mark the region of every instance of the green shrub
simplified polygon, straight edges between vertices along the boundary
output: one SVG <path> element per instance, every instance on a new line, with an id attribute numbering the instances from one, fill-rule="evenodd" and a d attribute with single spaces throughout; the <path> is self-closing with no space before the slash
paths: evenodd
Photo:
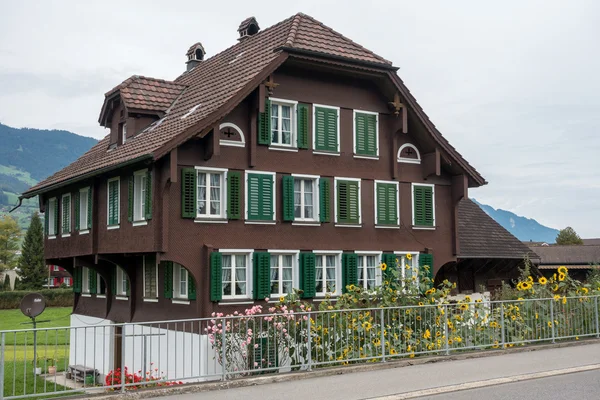
<path id="1" fill-rule="evenodd" d="M 45 290 L 34 291 L 43 295 L 46 301 L 46 307 L 67 307 L 72 306 L 74 297 L 71 289 L 44 289 Z M 0 309 L 14 309 L 19 308 L 21 300 L 27 294 L 33 291 L 19 290 L 14 291 L 4 292 L 0 292 Z"/>

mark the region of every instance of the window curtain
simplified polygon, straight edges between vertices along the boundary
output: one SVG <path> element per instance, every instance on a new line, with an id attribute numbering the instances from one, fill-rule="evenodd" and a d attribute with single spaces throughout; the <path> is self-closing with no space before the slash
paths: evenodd
<path id="1" fill-rule="evenodd" d="M 222 258 L 222 279 L 223 295 L 231 295 L 231 277 L 232 279 L 231 272 L 231 256 L 223 255 Z"/>
<path id="2" fill-rule="evenodd" d="M 235 278 L 236 284 L 236 290 L 235 295 L 245 295 L 246 293 L 247 280 L 246 275 L 246 255 L 235 255 L 236 266 L 235 264 L 236 270 Z"/>

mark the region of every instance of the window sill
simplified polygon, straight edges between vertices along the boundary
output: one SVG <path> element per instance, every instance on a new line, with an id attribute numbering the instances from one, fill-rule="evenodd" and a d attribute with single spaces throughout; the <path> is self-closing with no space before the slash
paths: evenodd
<path id="1" fill-rule="evenodd" d="M 282 151 L 287 152 L 298 152 L 298 148 L 279 146 L 273 146 L 273 145 L 268 148 L 270 150 Z"/>
<path id="2" fill-rule="evenodd" d="M 375 156 L 359 155 L 355 154 L 354 157 L 356 159 L 376 160 L 379 160 L 379 156 Z"/>
<path id="3" fill-rule="evenodd" d="M 318 155 L 336 156 L 340 156 L 340 153 L 338 152 L 327 152 L 323 151 L 313 150 L 313 154 Z"/>
<path id="4" fill-rule="evenodd" d="M 291 223 L 294 226 L 321 226 L 321 223 L 316 221 L 295 221 Z"/>
<path id="5" fill-rule="evenodd" d="M 336 227 L 354 228 L 361 228 L 362 226 L 362 224 L 342 224 L 336 223 L 335 226 Z"/>
<path id="6" fill-rule="evenodd" d="M 112 230 L 121 228 L 120 227 L 120 225 L 109 225 L 108 227 L 107 225 L 107 230 Z"/>
<path id="7" fill-rule="evenodd" d="M 91 298 L 91 294 L 89 293 L 82 293 L 81 295 L 82 297 L 86 297 Z"/>
<path id="8" fill-rule="evenodd" d="M 220 140 L 220 144 L 221 146 L 236 147 L 245 147 L 245 142 L 232 141 L 226 140 Z"/>
<path id="9" fill-rule="evenodd" d="M 318 297 L 313 298 L 313 302 L 317 302 L 330 301 L 334 302 L 338 300 L 338 296 L 341 296 L 338 294 L 331 294 L 331 297 L 328 299 L 323 296 L 319 295 Z"/>
<path id="10" fill-rule="evenodd" d="M 245 221 L 245 224 L 249 224 L 264 225 L 274 225 L 277 223 L 274 221 Z"/>
<path id="11" fill-rule="evenodd" d="M 132 226 L 144 226 L 148 225 L 148 221 L 144 220 L 139 220 L 141 221 L 134 221 L 132 222 Z"/>
<path id="12" fill-rule="evenodd" d="M 158 299 L 156 298 L 145 298 L 144 297 L 143 302 L 158 303 Z"/>
<path id="13" fill-rule="evenodd" d="M 218 302 L 218 305 L 244 305 L 253 304 L 254 302 L 253 300 L 249 300 L 231 299 L 223 299 L 222 301 Z"/>
<path id="14" fill-rule="evenodd" d="M 126 301 L 130 299 L 126 296 L 117 295 L 116 297 L 115 295 L 115 299 L 118 300 Z"/>
<path id="15" fill-rule="evenodd" d="M 84 235 L 89 234 L 89 230 L 87 229 L 85 230 L 83 230 L 79 231 L 79 235 Z"/>
<path id="16" fill-rule="evenodd" d="M 412 228 L 415 230 L 434 230 L 437 228 L 434 226 L 414 226 L 413 224 Z"/>
<path id="17" fill-rule="evenodd" d="M 400 226 L 396 225 L 375 225 L 375 228 L 382 229 L 400 229 Z"/>
<path id="18" fill-rule="evenodd" d="M 190 301 L 185 299 L 172 299 L 172 304 L 176 304 L 189 305 L 190 303 Z"/>
<path id="19" fill-rule="evenodd" d="M 105 299 L 106 297 L 106 295 L 104 294 L 100 294 L 96 295 L 96 298 L 100 298 Z"/>
<path id="20" fill-rule="evenodd" d="M 56 239 L 56 235 L 50 235 L 46 238 L 49 240 Z"/>
<path id="21" fill-rule="evenodd" d="M 421 164 L 421 160 L 404 158 L 398 158 L 397 161 L 399 163 L 416 164 Z"/>
<path id="22" fill-rule="evenodd" d="M 62 238 L 66 238 L 71 236 L 70 233 L 65 233 L 67 234 L 62 234 L 61 236 Z"/>
<path id="23" fill-rule="evenodd" d="M 228 220 L 224 219 L 209 219 L 197 218 L 193 220 L 196 223 L 219 223 L 224 224 L 228 223 Z"/>

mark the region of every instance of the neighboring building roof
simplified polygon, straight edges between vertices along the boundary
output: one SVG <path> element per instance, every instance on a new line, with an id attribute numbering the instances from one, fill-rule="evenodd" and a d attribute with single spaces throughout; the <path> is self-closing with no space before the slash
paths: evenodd
<path id="1" fill-rule="evenodd" d="M 571 269 L 575 270 L 586 269 L 600 269 L 600 265 L 594 265 L 587 264 L 583 265 L 568 265 L 568 269 L 571 270 Z M 562 265 L 541 265 L 541 264 L 537 267 L 541 270 L 556 270 Z"/>
<path id="2" fill-rule="evenodd" d="M 541 264 L 546 266 L 551 265 L 557 266 L 564 265 L 570 267 L 570 265 L 581 265 L 600 264 L 600 245 L 552 245 L 550 246 L 545 246 L 535 247 L 535 251 L 541 258 Z"/>
<path id="3" fill-rule="evenodd" d="M 590 239 L 582 239 L 584 245 L 600 245 L 600 238 L 592 238 Z"/>
<path id="4" fill-rule="evenodd" d="M 141 133 L 127 140 L 125 144 L 109 149 L 109 136 L 99 141 L 95 146 L 73 163 L 24 192 L 21 197 L 27 198 L 48 190 L 102 171 L 106 171 L 143 158 L 159 159 L 171 150 L 196 135 L 204 134 L 248 95 L 293 53 L 298 52 L 343 60 L 349 63 L 368 65 L 389 73 L 393 83 L 421 119 L 433 138 L 470 177 L 478 186 L 486 183 L 482 176 L 440 135 L 398 76 L 390 62 L 350 40 L 307 15 L 300 13 L 247 38 L 202 62 L 172 82 L 134 76 L 108 93 L 113 94 L 115 89 L 131 91 L 128 101 L 140 106 L 165 107 L 168 101 L 167 97 L 158 97 L 148 89 L 167 89 L 172 102 L 165 116 Z"/>
<path id="5" fill-rule="evenodd" d="M 460 253 L 457 258 L 492 258 L 523 259 L 527 257 L 532 260 L 540 259 L 538 255 L 499 224 L 486 213 L 475 203 L 469 199 L 463 199 L 459 202 L 458 211 L 458 230 Z"/>
<path id="6" fill-rule="evenodd" d="M 550 244 L 546 242 L 542 242 L 526 241 L 522 241 L 522 243 L 530 247 L 545 246 L 549 246 Z"/>

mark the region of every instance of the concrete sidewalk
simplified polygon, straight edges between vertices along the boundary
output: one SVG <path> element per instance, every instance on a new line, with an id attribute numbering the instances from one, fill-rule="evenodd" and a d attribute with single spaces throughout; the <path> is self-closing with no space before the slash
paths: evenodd
<path id="1" fill-rule="evenodd" d="M 524 352 L 479 358 L 416 365 L 400 368 L 394 368 L 320 377 L 214 391 L 184 394 L 162 397 L 157 399 L 181 399 L 185 400 L 200 399 L 222 400 L 226 399 L 271 400 L 302 400 L 311 399 L 350 400 L 369 399 L 403 393 L 417 391 L 439 387 L 480 381 L 590 365 L 600 363 L 600 344 L 595 343 L 584 345 Z"/>

